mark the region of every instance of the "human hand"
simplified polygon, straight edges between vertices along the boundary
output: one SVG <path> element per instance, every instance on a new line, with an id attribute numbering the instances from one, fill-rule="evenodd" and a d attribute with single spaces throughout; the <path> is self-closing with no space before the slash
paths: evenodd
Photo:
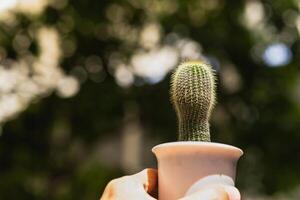
<path id="1" fill-rule="evenodd" d="M 99 200 L 157 200 L 157 194 L 158 186 L 157 182 L 158 178 L 157 174 L 157 170 L 153 169 L 146 169 L 138 173 L 130 176 L 126 176 L 116 179 L 112 180 L 106 187 L 102 196 Z M 240 200 L 240 194 L 238 190 L 233 186 L 219 185 L 212 185 L 205 188 L 200 189 L 200 190 L 182 198 L 179 200 Z"/>
<path id="2" fill-rule="evenodd" d="M 102 196 L 99 200 L 155 200 L 157 197 L 157 187 L 158 185 L 157 170 L 148 168 L 136 174 L 130 176 L 126 176 L 110 181 L 106 187 Z"/>

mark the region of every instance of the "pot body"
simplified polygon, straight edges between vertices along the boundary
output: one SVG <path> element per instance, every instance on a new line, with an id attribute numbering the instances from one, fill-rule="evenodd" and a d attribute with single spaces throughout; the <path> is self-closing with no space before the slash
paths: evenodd
<path id="1" fill-rule="evenodd" d="M 236 170 L 236 165 L 238 160 L 243 153 L 242 150 L 233 146 L 224 144 L 207 142 L 197 142 L 187 141 L 185 142 L 174 142 L 161 144 L 153 147 L 152 151 L 155 155 L 158 162 L 159 200 L 175 200 L 184 196 L 189 188 L 197 181 L 200 179 L 210 175 L 225 175 L 235 180 Z"/>

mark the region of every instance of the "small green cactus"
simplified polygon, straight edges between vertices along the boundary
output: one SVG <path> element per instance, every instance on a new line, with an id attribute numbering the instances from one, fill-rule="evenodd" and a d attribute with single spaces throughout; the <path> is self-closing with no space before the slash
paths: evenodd
<path id="1" fill-rule="evenodd" d="M 171 100 L 175 109 L 177 115 L 178 121 L 178 141 L 210 141 L 209 123 L 209 119 L 213 108 L 216 101 L 215 92 L 215 75 L 213 70 L 211 66 L 201 61 L 188 61 L 190 62 L 185 62 L 179 65 L 172 76 L 171 85 Z"/>

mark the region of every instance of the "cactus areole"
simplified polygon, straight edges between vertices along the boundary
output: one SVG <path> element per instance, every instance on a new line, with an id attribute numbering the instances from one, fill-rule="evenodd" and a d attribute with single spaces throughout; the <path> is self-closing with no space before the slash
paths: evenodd
<path id="1" fill-rule="evenodd" d="M 188 61 L 190 62 L 185 62 L 179 65 L 172 76 L 171 85 L 171 99 L 177 115 L 178 121 L 178 141 L 199 141 L 210 142 L 210 134 L 209 121 L 213 107 L 216 101 L 215 92 L 215 75 L 211 66 L 205 62 L 199 61 Z"/>

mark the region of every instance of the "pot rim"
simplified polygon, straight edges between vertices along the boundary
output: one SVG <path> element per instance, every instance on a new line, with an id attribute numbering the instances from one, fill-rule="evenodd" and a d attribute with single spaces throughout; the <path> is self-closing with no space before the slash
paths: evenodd
<path id="1" fill-rule="evenodd" d="M 220 143 L 212 142 L 192 141 L 178 141 L 174 142 L 170 142 L 159 144 L 153 147 L 152 150 L 153 153 L 156 154 L 161 151 L 168 151 L 173 149 L 174 150 L 186 150 L 188 151 L 193 149 L 194 150 L 202 150 L 207 149 L 214 150 L 221 153 L 229 152 L 233 152 L 237 157 L 239 157 L 243 155 L 243 151 L 239 148 L 231 145 Z"/>

